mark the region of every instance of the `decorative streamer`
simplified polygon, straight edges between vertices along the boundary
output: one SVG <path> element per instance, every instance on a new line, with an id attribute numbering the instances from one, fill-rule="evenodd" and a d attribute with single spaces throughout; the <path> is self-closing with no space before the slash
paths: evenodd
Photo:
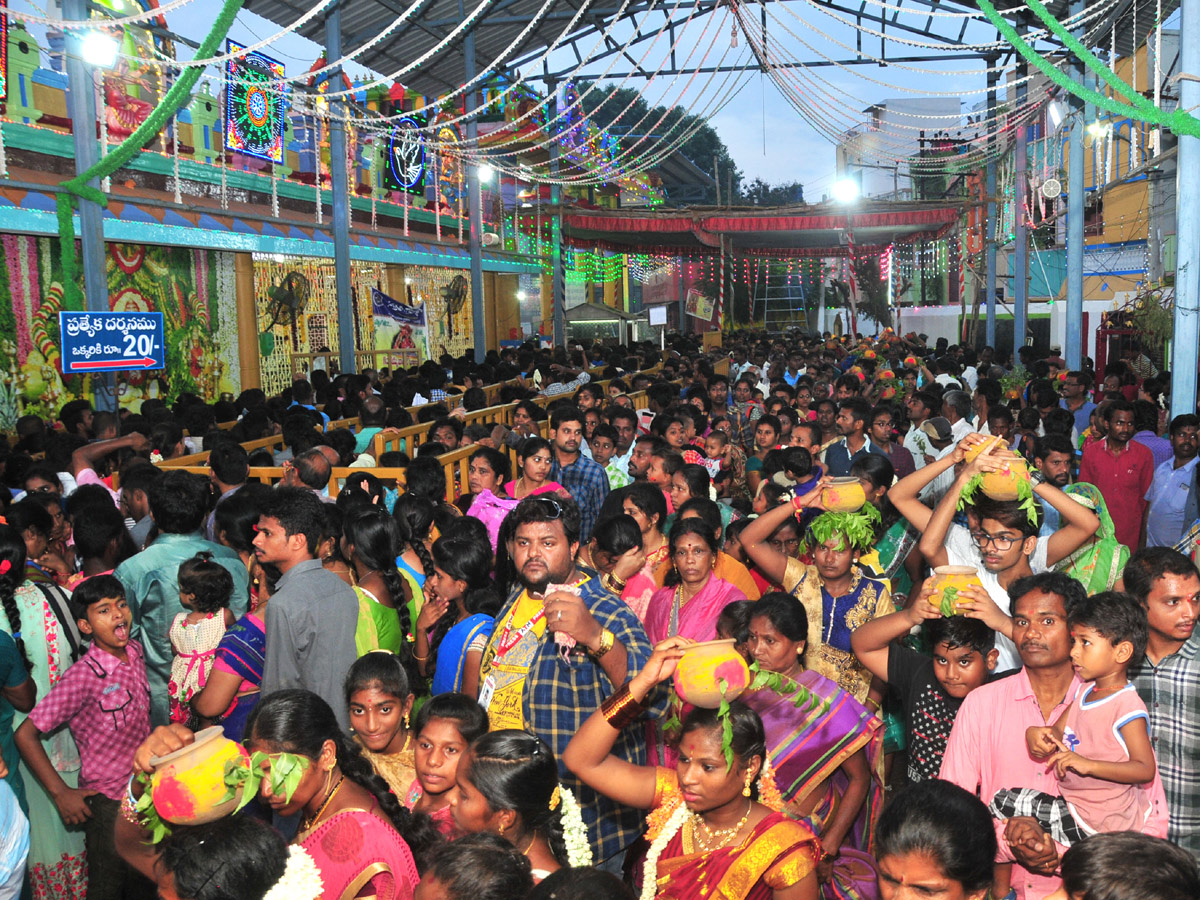
<path id="1" fill-rule="evenodd" d="M 403 198 L 403 233 L 405 237 L 409 237 L 409 206 L 410 202 L 408 192 L 402 192 Z"/>
<path id="2" fill-rule="evenodd" d="M 316 221 L 318 225 L 323 225 L 323 202 L 321 186 L 322 167 L 321 162 L 321 146 L 322 140 L 320 127 L 321 123 L 319 108 L 314 105 L 314 112 L 313 116 L 314 126 L 313 132 L 314 138 L 314 177 L 316 204 Z"/>
<path id="3" fill-rule="evenodd" d="M 456 166 L 458 177 L 458 190 L 457 207 L 458 229 L 458 241 L 461 245 L 463 241 L 463 219 L 464 215 L 463 206 L 463 187 L 462 164 Z"/>
<path id="4" fill-rule="evenodd" d="M 1162 45 L 1162 4 L 1161 0 L 1156 1 L 1155 40 L 1154 95 L 1153 101 L 1155 106 L 1161 108 L 1161 95 L 1162 73 L 1161 59 Z M 1157 126 L 1153 129 L 1151 137 L 1152 143 L 1152 155 L 1158 155 L 1161 151 L 1161 127 Z"/>
<path id="5" fill-rule="evenodd" d="M 103 83 L 103 77 L 98 70 L 93 70 L 93 88 L 97 95 L 95 106 L 98 111 L 99 129 L 99 151 L 101 160 L 107 155 L 108 147 L 107 106 L 104 94 Z M 107 174 L 101 181 L 101 190 L 106 194 L 111 191 L 111 177 Z"/>
<path id="6" fill-rule="evenodd" d="M 8 178 L 8 170 L 6 153 L 6 149 L 4 141 L 3 128 L 3 121 L 0 119 L 0 177 Z"/>
<path id="7" fill-rule="evenodd" d="M 1132 72 L 1131 87 L 1136 95 L 1138 92 L 1138 74 L 1137 31 L 1138 25 L 1137 21 L 1138 3 L 1134 2 L 1132 9 L 1133 47 L 1132 60 Z M 1137 122 L 1130 122 L 1130 142 L 1129 157 L 1126 168 L 1127 173 L 1137 165 L 1139 128 Z M 1120 172 L 1119 163 L 1116 170 Z"/>
<path id="8" fill-rule="evenodd" d="M 1151 101 L 1137 94 L 1067 30 L 1063 29 L 1039 0 L 1026 0 L 1027 5 L 1034 13 L 1069 50 L 1081 59 L 1088 68 L 1118 93 L 1122 94 L 1129 102 L 1119 101 L 1078 83 L 1036 52 L 998 12 L 990 0 L 978 0 L 978 5 L 988 19 L 1024 58 L 1056 84 L 1072 94 L 1105 110 L 1139 121 L 1166 126 L 1176 134 L 1200 137 L 1200 120 L 1181 107 L 1170 113 L 1155 108 Z"/>
<path id="9" fill-rule="evenodd" d="M 378 168 L 378 155 L 375 151 L 374 145 L 372 144 L 369 160 L 369 171 L 371 203 L 371 227 L 374 231 L 377 227 L 377 199 L 379 191 Z"/>
<path id="10" fill-rule="evenodd" d="M 279 214 L 279 208 L 278 185 L 275 162 L 271 161 L 270 166 L 271 201 L 272 217 L 278 220 Z"/>
<path id="11" fill-rule="evenodd" d="M 172 118 L 172 157 L 174 188 L 174 203 L 182 206 L 182 197 L 180 179 L 180 168 L 179 145 L 180 135 L 177 111 Z M 278 217 L 278 211 L 273 205 L 273 216 Z"/>
<path id="12" fill-rule="evenodd" d="M 139 153 L 144 145 L 163 128 L 167 120 L 188 98 L 202 70 L 195 68 L 183 73 L 138 128 L 110 154 L 83 173 L 62 183 L 56 198 L 56 215 L 59 233 L 65 299 L 64 306 L 68 309 L 83 308 L 83 294 L 78 282 L 79 262 L 75 245 L 73 210 L 78 197 L 107 206 L 107 195 L 87 184 L 90 179 L 108 175 L 123 166 Z M 205 37 L 196 52 L 201 55 L 211 54 L 228 31 L 242 4 L 242 0 L 225 0 L 209 34 Z"/>

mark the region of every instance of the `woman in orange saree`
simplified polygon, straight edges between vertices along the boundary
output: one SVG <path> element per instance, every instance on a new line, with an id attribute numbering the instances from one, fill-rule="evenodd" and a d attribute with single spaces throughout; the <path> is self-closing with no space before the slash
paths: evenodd
<path id="1" fill-rule="evenodd" d="M 645 668 L 608 699 L 586 722 L 564 750 L 564 762 L 583 782 L 619 802 L 638 808 L 655 809 L 649 818 L 651 846 L 642 869 L 641 899 L 687 900 L 705 895 L 730 900 L 818 900 L 816 868 L 820 853 L 819 841 L 808 827 L 779 813 L 773 774 L 764 767 L 766 752 L 761 720 L 747 707 L 735 701 L 722 718 L 712 709 L 694 709 L 683 722 L 676 769 L 636 766 L 609 753 L 621 729 L 635 725 L 643 701 L 658 682 L 673 674 L 679 656 L 690 641 L 676 636 L 660 643 Z"/>

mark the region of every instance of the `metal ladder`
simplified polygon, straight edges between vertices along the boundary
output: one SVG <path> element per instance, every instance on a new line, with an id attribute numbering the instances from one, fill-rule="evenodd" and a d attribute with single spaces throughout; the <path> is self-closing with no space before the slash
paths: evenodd
<path id="1" fill-rule="evenodd" d="M 793 327 L 808 328 L 806 315 L 806 295 L 802 278 L 798 278 L 792 283 L 784 276 L 778 279 L 782 283 L 773 283 L 769 273 L 756 287 L 754 320 L 757 321 L 759 316 L 763 316 L 765 331 L 772 333 L 782 333 Z"/>

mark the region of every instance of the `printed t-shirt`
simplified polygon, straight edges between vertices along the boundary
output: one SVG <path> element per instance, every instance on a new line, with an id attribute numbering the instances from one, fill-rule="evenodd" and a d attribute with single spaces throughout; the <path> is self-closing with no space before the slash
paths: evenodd
<path id="1" fill-rule="evenodd" d="M 524 729 L 523 698 L 526 676 L 546 627 L 543 599 L 531 596 L 526 589 L 521 595 L 507 620 L 496 628 L 497 651 L 491 662 L 490 678 L 495 681 L 489 697 L 481 695 L 481 703 L 488 711 L 490 730 Z M 500 653 L 522 630 L 526 630 L 516 642 L 504 652 Z M 531 627 L 525 627 L 536 618 Z"/>

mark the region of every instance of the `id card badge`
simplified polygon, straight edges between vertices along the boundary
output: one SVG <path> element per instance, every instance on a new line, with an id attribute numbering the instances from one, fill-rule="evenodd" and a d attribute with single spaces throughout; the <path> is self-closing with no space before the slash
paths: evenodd
<path id="1" fill-rule="evenodd" d="M 485 711 L 489 708 L 494 692 L 496 685 L 494 675 L 489 675 L 482 684 L 478 698 L 478 703 Z"/>

